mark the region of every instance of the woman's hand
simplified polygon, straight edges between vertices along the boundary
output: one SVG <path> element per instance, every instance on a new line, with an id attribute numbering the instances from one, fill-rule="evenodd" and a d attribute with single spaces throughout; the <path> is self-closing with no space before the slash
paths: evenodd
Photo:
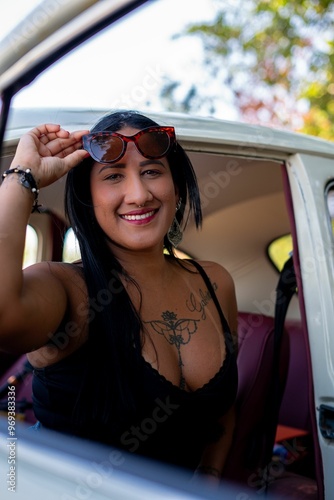
<path id="1" fill-rule="evenodd" d="M 39 188 L 47 186 L 51 184 L 66 174 L 72 168 L 78 164 L 89 155 L 85 150 L 80 149 L 82 146 L 82 136 L 90 132 L 87 130 L 82 130 L 71 133 L 61 128 L 60 125 L 52 124 L 46 124 L 36 127 L 21 137 L 12 164 L 12 168 L 17 167 L 23 169 L 30 168 L 33 176 Z"/>

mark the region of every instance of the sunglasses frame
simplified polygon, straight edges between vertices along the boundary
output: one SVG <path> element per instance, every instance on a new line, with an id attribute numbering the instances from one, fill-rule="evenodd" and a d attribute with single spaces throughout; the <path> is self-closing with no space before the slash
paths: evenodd
<path id="1" fill-rule="evenodd" d="M 103 131 L 87 134 L 82 137 L 83 147 L 96 162 L 104 164 L 114 163 L 120 160 L 124 156 L 129 142 L 134 142 L 135 145 L 140 154 L 146 158 L 151 159 L 158 159 L 166 156 L 176 141 L 175 132 L 175 128 L 170 126 L 152 126 L 141 130 L 132 136 L 126 136 L 117 132 Z M 97 137 L 119 137 L 122 141 L 123 148 L 119 156 L 115 159 L 107 161 L 103 161 L 93 154 L 91 143 Z M 169 145 L 166 151 L 161 155 L 148 155 L 141 150 L 138 143 L 138 139 L 144 134 L 157 131 L 166 132 L 169 138 Z"/>

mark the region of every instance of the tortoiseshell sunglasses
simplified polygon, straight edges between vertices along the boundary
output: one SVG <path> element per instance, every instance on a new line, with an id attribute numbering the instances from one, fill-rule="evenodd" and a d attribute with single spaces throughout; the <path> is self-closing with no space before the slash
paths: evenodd
<path id="1" fill-rule="evenodd" d="M 116 132 L 103 131 L 95 133 L 87 134 L 82 137 L 83 143 L 83 147 L 91 156 L 94 160 L 100 163 L 112 163 L 116 162 L 122 158 L 126 151 L 128 142 L 134 142 L 137 149 L 145 158 L 152 159 L 159 159 L 166 155 L 176 140 L 174 127 L 153 126 L 144 129 L 131 136 L 125 136 Z"/>

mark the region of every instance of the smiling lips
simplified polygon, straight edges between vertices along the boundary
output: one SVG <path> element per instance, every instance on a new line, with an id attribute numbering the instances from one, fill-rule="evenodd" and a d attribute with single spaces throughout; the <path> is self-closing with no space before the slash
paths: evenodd
<path id="1" fill-rule="evenodd" d="M 151 210 L 151 211 L 139 214 L 135 214 L 123 215 L 120 216 L 121 218 L 129 221 L 146 221 L 154 216 L 157 211 L 158 210 Z"/>

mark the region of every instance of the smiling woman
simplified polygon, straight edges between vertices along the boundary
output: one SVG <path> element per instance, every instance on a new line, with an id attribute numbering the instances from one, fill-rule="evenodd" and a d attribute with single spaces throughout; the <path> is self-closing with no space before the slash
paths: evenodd
<path id="1" fill-rule="evenodd" d="M 216 482 L 223 471 L 222 486 L 217 498 L 225 498 L 225 481 L 238 480 L 238 490 L 253 499 L 266 489 L 270 491 L 288 479 L 288 497 L 334 499 L 334 480 L 330 473 L 334 450 L 331 446 L 333 417 L 334 287 L 331 193 L 334 180 L 333 144 L 297 134 L 214 119 L 186 115 L 151 112 L 146 117 L 126 110 L 156 103 L 167 65 L 172 65 L 178 80 L 195 82 L 188 65 L 189 55 L 179 39 L 165 46 L 163 33 L 190 19 L 199 5 L 206 10 L 207 2 L 183 1 L 184 10 L 173 0 L 156 1 L 101 34 L 57 65 L 55 59 L 140 4 L 139 0 L 98 1 L 83 15 L 69 17 L 69 9 L 87 0 L 49 1 L 67 16 L 54 34 L 53 17 L 45 31 L 39 23 L 27 54 L 19 53 L 26 32 L 11 33 L 10 41 L 20 41 L 0 56 L 0 65 L 15 59 L 0 76 L 2 103 L 1 127 L 9 120 L 1 156 L 1 173 L 6 173 L 0 191 L 0 363 L 6 397 L 9 378 L 18 373 L 16 361 L 7 374 L 8 359 L 15 359 L 26 370 L 26 351 L 33 369 L 34 413 L 24 410 L 28 422 L 38 422 L 40 431 L 29 438 L 28 450 L 52 430 L 67 434 L 104 442 L 107 455 L 115 445 L 125 463 L 131 462 L 130 452 L 138 455 L 140 477 L 148 469 L 142 455 L 185 468 L 187 479 L 202 472 Z M 292 236 L 293 262 L 299 290 L 290 301 L 281 341 L 275 333 L 278 273 L 267 257 L 268 244 L 286 233 Z M 37 493 L 22 492 L 20 499 L 51 495 L 44 468 L 49 465 L 54 478 L 55 462 L 34 449 L 34 471 L 27 457 L 28 482 Z M 22 268 L 27 223 L 38 235 L 37 263 Z M 76 262 L 62 261 L 63 238 L 72 225 L 80 252 Z M 160 132 L 174 127 L 165 152 L 158 138 L 146 130 L 155 126 Z M 17 402 L 31 401 L 31 385 L 18 381 Z M 94 152 L 83 150 L 83 136 L 99 137 Z M 35 77 L 35 83 L 15 97 L 15 109 L 9 107 L 13 95 Z M 183 238 L 178 247 L 194 257 L 181 261 L 174 247 Z M 29 213 L 36 196 L 37 184 L 40 212 Z M 238 359 L 231 335 L 238 329 L 239 341 Z M 64 496 L 63 481 L 56 481 L 56 497 Z M 36 105 L 35 109 L 17 110 L 19 103 Z M 114 106 L 125 108 L 123 113 L 106 111 Z M 0 446 L 0 458 L 6 464 L 5 447 Z M 73 464 L 69 465 L 66 478 L 73 477 Z M 66 187 L 67 214 L 62 206 Z M 52 98 L 53 108 L 41 109 Z M 107 119 L 91 127 L 101 115 Z M 211 489 L 202 498 L 214 497 Z M 239 309 L 237 317 L 234 282 Z M 18 396 L 23 384 L 26 394 Z M 197 481 L 193 493 L 198 499 Z M 84 110 L 71 107 L 84 104 Z M 151 490 L 141 496 L 149 499 Z"/>
<path id="2" fill-rule="evenodd" d="M 166 131 L 157 127 L 142 130 L 133 135 L 135 128 L 126 126 L 119 129 L 117 139 L 122 139 L 124 144 L 130 143 L 128 149 L 115 149 L 114 142 L 110 142 L 108 135 L 103 131 L 103 137 L 105 141 L 99 163 L 94 164 L 91 173 L 91 195 L 97 221 L 102 229 L 116 245 L 120 246 L 120 241 L 124 238 L 122 246 L 133 245 L 136 238 L 138 249 L 147 249 L 150 239 L 155 246 L 154 236 L 160 240 L 166 235 L 170 239 L 170 233 L 168 229 L 171 225 L 178 203 L 177 196 L 172 176 L 166 157 L 173 144 L 169 139 Z M 154 235 L 154 227 L 159 232 Z M 125 113 L 122 120 L 127 121 Z M 169 130 L 172 134 L 175 142 L 174 132 Z M 134 230 L 140 225 L 140 231 Z M 112 250 L 117 256 L 117 249 Z M 165 136 L 169 140 L 165 144 Z M 94 159 L 99 158 L 95 154 Z"/>
<path id="3" fill-rule="evenodd" d="M 83 130 L 70 134 L 56 125 L 41 125 L 21 137 L 11 168 L 4 173 L 0 201 L 0 228 L 2 232 L 15 231 L 27 223 L 33 185 L 45 188 L 67 173 L 66 188 L 66 213 L 80 246 L 81 261 L 67 265 L 58 262 L 40 263 L 23 270 L 18 265 L 23 246 L 22 238 L 8 238 L 0 248 L 0 255 L 7 261 L 0 292 L 0 342 L 3 348 L 29 351 L 28 358 L 34 369 L 33 391 L 34 411 L 40 426 L 98 441 L 184 468 L 191 475 L 199 473 L 219 482 L 231 444 L 234 425 L 234 403 L 237 387 L 236 352 L 232 336 L 236 329 L 236 301 L 232 278 L 222 266 L 211 262 L 181 261 L 174 255 L 174 247 L 180 242 L 184 219 L 193 218 L 197 228 L 202 220 L 199 191 L 195 174 L 188 157 L 176 139 L 174 128 L 162 126 L 147 117 L 131 110 L 108 113 L 95 125 L 90 134 Z M 11 224 L 12 204 L 10 214 L 4 210 L 9 196 L 16 200 L 17 208 L 15 230 Z M 147 424 L 149 418 L 161 410 L 167 413 L 154 422 L 154 432 Z M 133 448 L 133 429 L 139 426 L 143 435 Z M 96 388 L 95 377 L 98 370 L 106 381 Z M 28 178 L 15 165 L 25 165 Z M 98 137 L 98 147 L 91 146 Z"/>
<path id="4" fill-rule="evenodd" d="M 255 156 L 253 147 L 246 146 L 255 133 L 254 128 L 216 121 L 163 115 L 154 117 L 155 123 L 175 124 L 178 143 L 181 136 L 199 179 L 199 191 L 205 195 L 203 237 L 199 237 L 191 217 L 179 247 L 209 260 L 219 260 L 232 271 L 237 284 L 238 302 L 242 313 L 239 314 L 239 334 L 242 343 L 238 359 L 241 377 L 238 397 L 237 435 L 225 477 L 238 477 L 241 459 L 247 451 L 243 444 L 254 437 L 254 429 L 268 406 L 266 397 L 256 398 L 256 411 L 250 420 L 244 395 L 254 380 L 250 375 L 257 372 L 256 397 L 264 382 L 270 382 L 265 364 L 253 366 L 254 370 L 247 371 L 254 360 L 256 365 L 257 353 L 263 352 L 259 345 L 268 340 L 265 358 L 271 367 L 270 336 L 272 332 L 277 274 L 268 262 L 266 251 L 269 242 L 279 235 L 292 232 L 284 200 L 282 175 L 285 169 L 285 156 L 293 149 L 305 147 L 304 138 L 294 135 L 287 147 L 285 133 L 274 132 L 270 145 L 263 143 L 260 148 L 257 143 Z M 73 289 L 65 293 L 75 305 L 79 299 L 80 305 L 75 320 L 55 326 L 53 339 L 42 349 L 35 351 L 35 374 L 39 376 L 37 384 L 43 384 L 45 368 L 49 378 L 59 388 L 55 378 L 58 367 L 62 372 L 70 373 L 73 367 L 81 373 L 82 367 L 77 357 L 84 356 L 84 345 L 87 345 L 87 356 L 93 356 L 91 345 L 84 343 L 81 351 L 76 342 L 80 339 L 78 326 L 85 316 L 90 327 L 94 321 L 102 321 L 100 313 L 112 304 L 121 318 L 119 334 L 123 337 L 127 330 L 123 317 L 131 318 L 132 311 L 125 310 L 121 298 L 124 291 L 130 295 L 142 315 L 146 338 L 138 364 L 150 380 L 153 372 L 159 381 L 161 374 L 173 387 L 186 383 L 185 394 L 202 394 L 202 384 L 214 375 L 214 380 L 221 380 L 214 374 L 219 364 L 223 365 L 224 346 L 215 343 L 217 338 L 210 338 L 213 351 L 209 359 L 203 356 L 203 345 L 197 344 L 200 352 L 197 361 L 202 380 L 195 380 L 195 372 L 189 377 L 189 360 L 187 356 L 190 350 L 196 355 L 197 342 L 201 342 L 201 324 L 196 321 L 207 321 L 208 316 L 219 326 L 219 319 L 212 308 L 214 293 L 220 301 L 220 290 L 230 281 L 228 274 L 220 277 L 221 267 L 210 269 L 211 263 L 201 262 L 210 279 L 211 285 L 204 280 L 196 283 L 194 294 L 189 272 L 193 280 L 193 271 L 185 261 L 181 279 L 175 267 L 169 267 L 174 273 L 161 276 L 155 283 L 153 259 L 150 259 L 148 272 L 141 274 L 141 263 L 145 252 L 136 253 L 135 264 L 126 280 L 117 280 L 118 274 L 108 254 L 107 282 L 90 294 L 88 305 L 80 271 L 82 268 L 80 262 L 74 265 L 79 275 L 71 275 L 67 265 L 59 269 L 59 280 L 73 284 Z M 307 357 L 300 323 L 299 301 L 303 300 L 304 284 L 298 284 L 298 294 L 292 300 L 287 324 L 288 331 L 298 332 L 290 339 L 292 344 L 289 355 L 290 373 L 284 399 L 284 420 L 280 420 L 291 427 L 299 427 L 298 436 L 309 431 L 312 412 L 304 401 L 305 383 L 299 383 L 297 392 L 293 392 L 295 380 L 304 380 L 304 377 L 297 376 L 302 352 L 306 364 Z M 108 164 L 98 164 L 91 157 L 72 169 L 76 173 L 79 190 L 74 193 L 85 198 L 75 196 L 80 210 L 91 212 L 93 208 L 89 189 L 85 190 L 83 185 L 90 186 L 90 170 L 98 165 L 102 168 Z M 163 417 L 161 405 L 153 409 L 136 427 L 140 435 L 133 435 L 131 425 L 121 434 L 125 450 L 132 450 L 137 441 L 146 443 L 157 423 L 152 416 Z M 117 171 L 117 162 L 108 165 L 122 180 L 128 166 L 140 163 L 148 158 L 137 156 L 139 153 L 132 140 L 119 163 L 124 165 Z M 58 182 L 51 184 L 56 193 L 45 187 L 40 192 L 41 203 L 57 213 L 64 183 Z M 96 244 L 96 256 L 103 250 L 99 242 L 105 237 L 109 247 L 110 243 L 105 233 L 96 239 L 95 219 L 88 215 L 85 227 L 82 228 L 83 237 L 91 231 L 93 243 Z M 174 415 L 175 406 L 180 403 L 171 399 L 158 399 L 166 410 L 167 417 Z M 319 247 L 318 260 L 307 260 L 307 279 L 315 265 L 324 261 L 327 254 L 321 253 Z M 55 398 L 55 410 L 65 405 L 69 412 L 74 399 Z M 294 239 L 294 260 L 305 249 L 305 226 L 303 226 L 303 245 L 298 245 L 298 240 Z M 42 220 L 49 215 L 45 213 L 31 215 L 31 225 L 41 227 Z M 9 140 L 4 151 L 5 162 L 15 153 Z M 48 417 L 43 415 L 43 404 L 36 400 L 37 414 L 42 422 Z M 105 381 L 111 372 L 102 373 L 100 363 L 90 382 L 96 381 L 96 373 L 99 373 Z M 147 123 L 132 128 L 122 134 L 132 136 Z M 122 252 L 128 264 L 131 264 L 126 250 L 114 245 L 116 252 Z M 167 370 L 171 360 L 178 365 L 178 371 L 171 373 Z M 107 196 L 114 191 L 113 180 L 101 181 L 109 187 Z M 139 194 L 152 180 L 141 179 Z M 327 205 L 328 234 L 332 238 L 330 218 Z M 318 148 L 322 147 L 328 156 L 327 144 L 311 143 Z M 93 331 L 97 342 L 101 339 L 100 329 Z M 65 348 L 73 349 L 73 355 L 65 356 Z M 96 347 L 96 359 L 101 360 L 101 350 Z M 111 360 L 109 353 L 114 349 L 105 349 L 104 356 Z M 296 203 L 297 214 L 304 214 L 305 207 L 299 213 L 300 203 Z M 64 354 L 64 358 L 56 361 L 56 352 Z M 140 282 L 141 295 L 132 280 Z M 231 305 L 223 305 L 223 312 L 228 311 Z M 246 469 L 245 482 L 252 472 Z M 305 469 L 305 473 L 311 477 L 315 473 Z M 158 307 L 159 296 L 163 296 L 163 303 Z M 123 358 L 126 367 L 129 364 L 129 357 Z M 309 373 L 309 367 L 303 367 L 303 373 Z M 87 121 L 87 115 L 83 114 L 82 123 Z M 188 219 L 188 207 L 185 213 L 184 221 Z M 50 234 L 44 241 L 50 245 Z M 212 416 L 215 410 L 210 406 L 209 412 Z M 129 348 L 131 353 L 134 346 L 130 341 Z M 265 427 L 259 427 L 266 437 Z M 51 365 L 45 366 L 46 359 Z M 199 130 L 203 131 L 199 140 Z M 4 182 L 3 189 L 10 176 Z"/>

